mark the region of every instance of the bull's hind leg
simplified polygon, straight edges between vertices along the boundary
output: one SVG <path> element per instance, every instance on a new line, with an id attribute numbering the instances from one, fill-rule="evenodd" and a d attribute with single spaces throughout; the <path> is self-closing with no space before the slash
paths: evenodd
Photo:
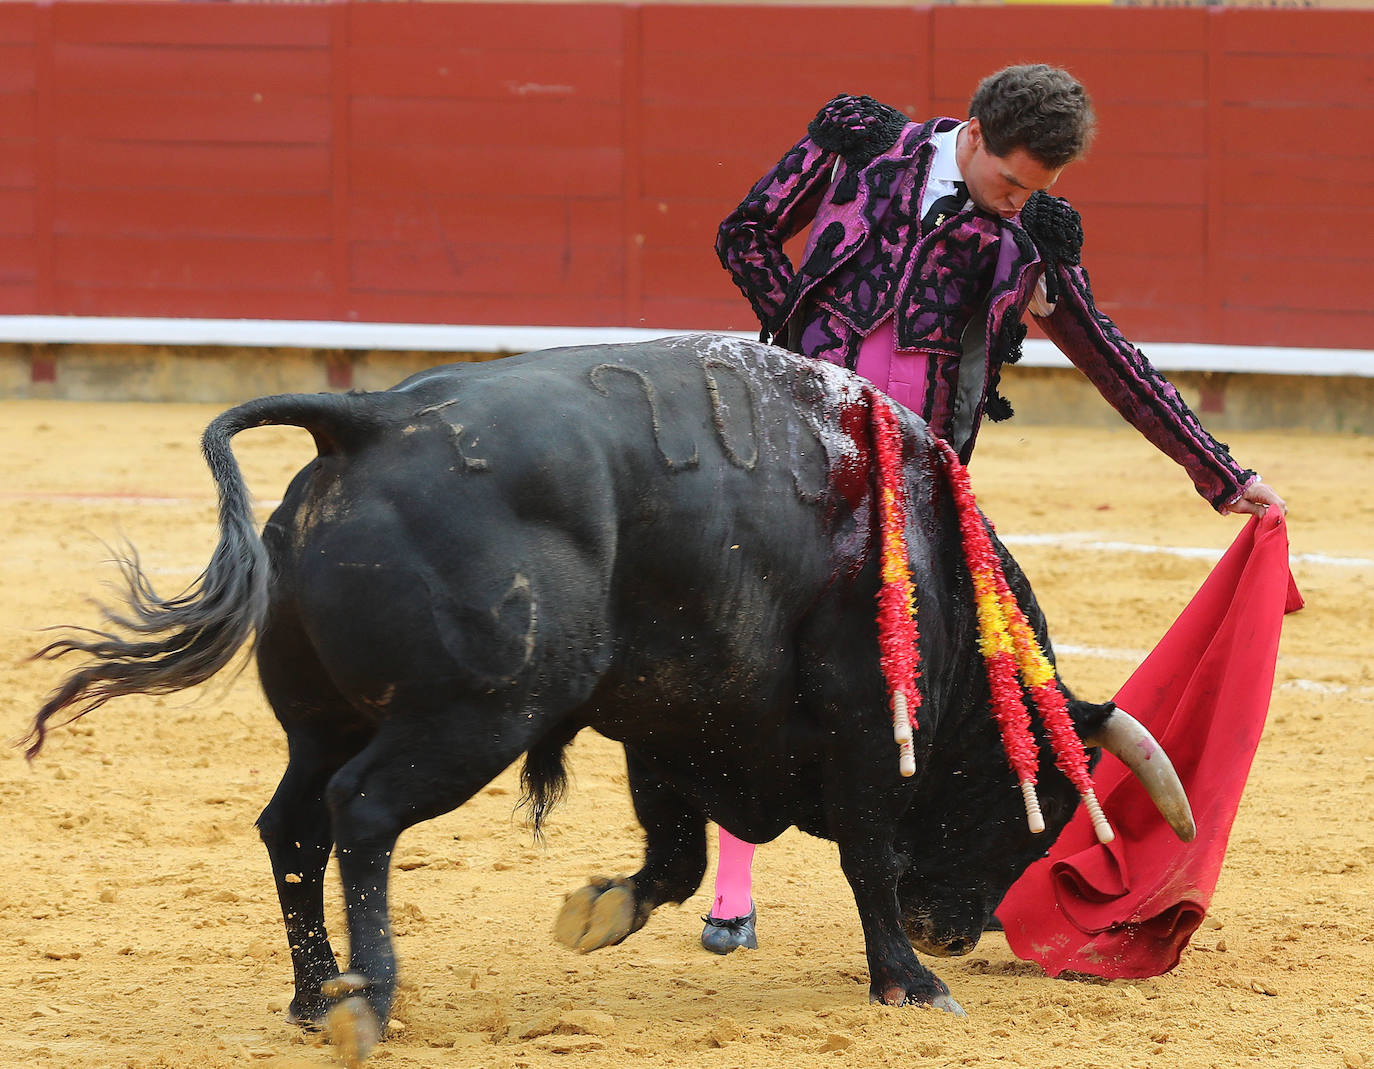
<path id="1" fill-rule="evenodd" d="M 324 984 L 339 972 L 326 930 L 323 906 L 323 879 L 333 840 L 324 793 L 325 785 L 338 766 L 322 760 L 312 747 L 293 744 L 291 759 L 276 792 L 257 822 L 270 858 L 293 963 L 295 994 L 290 1005 L 289 1020 L 308 1028 L 322 1022 L 329 1003 L 322 992 Z"/>
<path id="2" fill-rule="evenodd" d="M 345 973 L 326 983 L 324 992 L 334 1003 L 327 1017 L 330 1035 L 346 1065 L 359 1065 L 384 1032 L 394 998 L 397 976 L 388 909 L 389 864 L 397 838 L 405 829 L 459 807 L 525 751 L 528 738 L 521 732 L 533 720 L 490 712 L 479 717 L 461 708 L 446 708 L 427 715 L 410 706 L 383 723 L 366 747 L 337 773 L 327 786 L 326 797 L 331 813 L 350 936 L 349 966 Z M 406 705 L 404 697 L 396 697 L 396 706 Z M 504 736 L 497 721 L 508 724 Z"/>
<path id="3" fill-rule="evenodd" d="M 329 1005 L 321 987 L 339 972 L 326 929 L 323 902 L 324 873 L 334 841 L 324 789 L 332 776 L 365 745 L 371 733 L 326 678 L 301 632 L 278 617 L 266 631 L 258 653 L 259 675 L 265 691 L 288 737 L 289 757 L 286 770 L 272 798 L 258 820 L 258 829 L 269 854 L 293 964 L 295 991 L 288 1018 L 306 1028 L 321 1024 Z"/>
<path id="4" fill-rule="evenodd" d="M 618 943 L 643 926 L 656 906 L 669 902 L 682 902 L 698 890 L 707 868 L 705 818 L 696 808 L 663 781 L 632 750 L 626 749 L 627 770 L 636 815 L 645 830 L 645 859 L 642 868 L 631 877 L 598 878 L 568 897 L 556 922 L 555 935 L 559 942 L 581 953 Z"/>

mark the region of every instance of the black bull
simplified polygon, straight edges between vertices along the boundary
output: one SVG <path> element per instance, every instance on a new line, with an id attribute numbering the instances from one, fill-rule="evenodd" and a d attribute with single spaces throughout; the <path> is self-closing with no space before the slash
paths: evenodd
<path id="1" fill-rule="evenodd" d="M 899 409 L 909 506 L 906 530 L 918 607 L 922 693 L 912 778 L 901 778 L 878 656 L 874 599 L 879 580 L 868 406 L 861 381 L 837 368 L 756 344 L 703 335 L 632 345 L 592 345 L 424 372 L 383 393 L 265 397 L 229 410 L 211 423 L 202 442 L 220 494 L 220 542 L 200 582 L 180 597 L 160 599 L 131 560 L 129 610 L 111 616 L 130 636 L 69 637 L 43 652 L 88 654 L 36 717 L 30 752 L 36 753 L 54 713 L 84 712 L 115 695 L 174 691 L 211 677 L 254 635 L 262 687 L 289 739 L 289 766 L 258 824 L 270 855 L 296 974 L 292 1016 L 305 1024 L 329 1015 L 350 1060 L 363 1057 L 388 1017 L 397 978 L 387 908 L 388 857 L 404 828 L 459 807 L 524 752 L 524 782 L 537 822 L 564 787 L 562 750 L 586 727 L 625 744 L 635 811 L 646 832 L 644 866 L 631 877 L 600 881 L 570 896 L 556 925 L 560 940 L 582 951 L 617 943 L 643 925 L 655 907 L 693 895 L 705 874 L 707 819 L 752 842 L 767 842 L 792 825 L 835 842 L 863 924 L 873 999 L 959 1008 L 911 946 L 938 954 L 970 951 L 1006 889 L 1066 824 L 1078 799 L 1042 751 L 1040 797 L 1048 832 L 1031 836 L 993 721 L 953 502 L 940 455 L 922 421 Z M 239 431 L 268 424 L 307 428 L 318 449 L 258 536 L 229 439 Z M 350 968 L 341 977 L 324 926 L 322 879 L 331 848 L 337 848 L 350 936 Z M 1046 625 L 1022 574 L 998 544 L 1013 590 L 1047 649 Z M 1113 716 L 1111 706 L 1069 703 L 1078 733 L 1092 739 Z"/>

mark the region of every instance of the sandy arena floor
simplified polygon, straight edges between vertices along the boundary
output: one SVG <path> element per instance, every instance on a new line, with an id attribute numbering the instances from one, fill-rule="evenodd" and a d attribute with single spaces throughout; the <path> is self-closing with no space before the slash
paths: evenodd
<path id="1" fill-rule="evenodd" d="M 461 810 L 405 834 L 394 879 L 395 922 L 404 978 L 395 1033 L 374 1058 L 378 1068 L 617 1069 L 624 1066 L 792 1069 L 824 1065 L 1102 1067 L 1374 1067 L 1374 625 L 1374 506 L 1367 492 L 1374 438 L 1233 434 L 1232 449 L 1289 498 L 1294 569 L 1308 608 L 1287 620 L 1271 712 L 1210 917 L 1175 973 L 1143 982 L 1050 981 L 990 934 L 970 957 L 933 963 L 970 1016 L 870 1007 L 858 919 L 831 845 L 791 833 L 758 854 L 759 951 L 715 959 L 696 945 L 708 893 L 660 913 L 625 945 L 578 958 L 554 944 L 550 930 L 563 896 L 591 874 L 634 871 L 639 845 L 618 748 L 588 735 L 573 746 L 574 791 L 538 847 L 512 812 L 517 793 L 509 771 Z M 167 699 L 124 699 L 55 734 L 32 768 L 12 746 L 0 750 L 0 987 L 0 1067 L 199 1069 L 251 1065 L 281 1069 L 333 1065 L 330 1049 L 284 1022 L 291 973 L 266 857 L 252 824 L 284 767 L 284 741 L 249 672 Z M 23 661 L 50 624 L 96 622 L 87 600 L 115 575 L 100 541 L 130 537 L 168 593 L 201 570 L 214 543 L 214 504 L 197 437 L 219 406 L 64 403 L 0 402 L 0 717 L 7 740 L 20 737 L 59 669 Z M 988 427 L 971 472 L 985 508 L 1004 535 L 1075 534 L 1140 546 L 1225 548 L 1243 521 L 1213 516 L 1177 469 L 1132 433 L 1017 427 Z M 1017 550 L 1049 616 L 1066 678 L 1083 697 L 1108 698 L 1198 587 L 1210 563 L 1177 555 L 1057 546 Z M 235 444 L 258 498 L 273 501 L 312 451 L 304 433 L 275 429 L 244 433 Z M 341 929 L 336 883 L 329 898 L 333 928 Z"/>

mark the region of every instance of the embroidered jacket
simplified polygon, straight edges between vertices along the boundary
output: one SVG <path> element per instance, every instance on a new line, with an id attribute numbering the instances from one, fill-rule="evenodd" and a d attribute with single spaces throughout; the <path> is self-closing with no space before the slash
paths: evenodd
<path id="1" fill-rule="evenodd" d="M 967 462 L 983 415 L 998 421 L 1012 413 L 997 391 L 1001 365 L 1018 359 L 1026 328 L 1021 322 L 1042 276 L 1055 309 L 1039 322 L 1047 334 L 1129 423 L 1188 472 L 1200 494 L 1216 507 L 1234 499 L 1256 474 L 1241 468 L 1203 427 L 1175 389 L 1095 306 L 1086 272 L 1078 261 L 1082 237 L 1077 214 L 1064 200 L 1037 192 L 1011 221 L 976 209 L 966 210 L 923 232 L 920 209 L 934 151 L 931 135 L 954 128 L 960 120 L 940 117 L 920 125 L 869 97 L 840 95 L 823 107 L 802 139 L 755 186 L 718 229 L 717 254 L 761 320 L 761 338 L 853 369 L 864 338 L 891 313 L 898 355 L 924 356 L 927 373 L 923 416 L 935 432 L 949 438 L 957 396 L 974 391 L 958 449 Z M 783 250 L 784 242 L 810 223 L 811 231 L 796 269 Z M 982 346 L 970 348 L 965 332 L 971 325 Z"/>

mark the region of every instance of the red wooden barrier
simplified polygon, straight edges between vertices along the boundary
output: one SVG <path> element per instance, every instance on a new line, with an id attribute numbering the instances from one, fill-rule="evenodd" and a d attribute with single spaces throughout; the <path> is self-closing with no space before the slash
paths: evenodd
<path id="1" fill-rule="evenodd" d="M 1102 129 L 1090 161 L 1070 168 L 1059 187 L 1085 215 L 1087 261 L 1100 302 L 1131 336 L 1147 340 L 1374 348 L 1374 12 L 1016 7 L 884 7 L 342 3 L 326 4 L 0 3 L 0 313 L 306 318 L 428 322 L 751 328 L 756 324 L 711 251 L 716 224 L 836 91 L 866 92 L 920 117 L 961 113 L 978 78 L 1005 63 L 1041 60 L 1069 66 L 1090 86 Z"/>

